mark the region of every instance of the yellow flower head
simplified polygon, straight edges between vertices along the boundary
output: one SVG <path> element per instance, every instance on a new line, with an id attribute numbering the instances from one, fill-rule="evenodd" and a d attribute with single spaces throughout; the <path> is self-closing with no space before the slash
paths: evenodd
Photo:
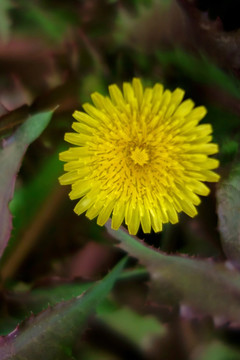
<path id="1" fill-rule="evenodd" d="M 72 189 L 69 195 L 71 199 L 81 199 L 73 209 L 78 215 L 86 211 L 86 216 L 90 219 L 97 217 L 98 225 L 104 225 L 112 213 L 112 228 L 117 230 L 124 220 L 131 234 L 136 234 L 141 223 L 142 228 L 145 233 L 149 233 L 152 227 L 155 232 L 161 231 L 163 222 L 178 223 L 178 213 L 182 211 L 192 217 L 198 213 L 195 206 L 200 203 L 199 195 L 208 195 L 209 189 L 202 181 L 215 182 L 219 180 L 219 176 L 211 170 L 219 166 L 219 161 L 208 156 L 218 152 L 218 145 L 211 142 L 212 125 L 208 124 L 199 125 L 200 120 L 206 115 L 206 108 L 202 106 L 194 108 L 194 103 L 190 99 L 183 101 L 184 91 L 178 88 L 174 91 L 164 90 L 163 86 L 158 83 L 152 88 L 143 89 L 141 81 L 135 78 L 131 83 L 123 83 L 123 92 L 115 85 L 109 85 L 109 91 L 110 97 L 105 97 L 96 92 L 91 95 L 94 106 L 87 103 L 82 106 L 85 112 L 75 111 L 73 117 L 77 120 L 72 126 L 75 132 L 65 134 L 65 140 L 75 146 L 60 154 L 60 160 L 67 162 L 63 169 L 67 172 L 59 178 L 61 185 L 72 184 Z"/>

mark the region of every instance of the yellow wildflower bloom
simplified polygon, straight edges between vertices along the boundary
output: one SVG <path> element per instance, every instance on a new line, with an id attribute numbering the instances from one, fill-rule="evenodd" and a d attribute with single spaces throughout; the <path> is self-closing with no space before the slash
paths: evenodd
<path id="1" fill-rule="evenodd" d="M 184 91 L 179 88 L 172 92 L 164 89 L 162 85 L 158 83 L 152 88 L 143 89 L 141 81 L 135 77 L 131 83 L 123 83 L 123 93 L 116 84 L 108 86 L 110 97 L 105 97 L 96 92 L 91 95 L 94 106 L 87 103 L 82 106 L 85 112 L 75 111 L 73 116 L 77 121 L 72 123 L 72 127 L 75 132 L 65 134 L 65 140 L 75 146 L 60 154 L 60 160 L 67 162 L 63 169 L 67 172 L 58 179 L 62 185 L 72 184 L 72 189 L 69 195 L 71 199 L 81 199 L 74 208 L 75 213 L 80 214 L 86 211 L 86 216 L 90 219 L 97 217 L 98 225 L 104 225 L 112 213 L 112 228 L 117 230 L 124 221 L 128 227 L 130 234 L 136 234 L 141 223 L 142 228 L 145 233 L 149 233 L 152 227 L 155 232 L 161 231 L 163 223 L 170 222 L 174 224 L 178 222 L 178 213 L 182 211 L 192 217 L 198 213 L 195 206 L 200 204 L 199 195 L 209 195 L 209 189 L 203 182 L 217 182 L 220 176 L 211 170 L 219 166 L 219 161 L 208 156 L 218 152 L 218 145 L 211 142 L 212 125 L 208 124 L 199 125 L 200 120 L 205 116 L 206 110 L 205 106 L 194 107 L 194 102 L 190 99 L 183 101 Z"/>

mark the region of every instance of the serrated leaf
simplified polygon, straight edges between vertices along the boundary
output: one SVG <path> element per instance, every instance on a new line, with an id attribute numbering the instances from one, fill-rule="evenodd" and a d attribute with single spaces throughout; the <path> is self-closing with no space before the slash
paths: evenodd
<path id="1" fill-rule="evenodd" d="M 104 299 L 111 290 L 115 282 L 119 276 L 126 262 L 124 257 L 104 279 L 83 295 L 64 302 L 59 303 L 52 308 L 46 310 L 35 317 L 32 317 L 18 327 L 11 333 L 8 336 L 0 338 L 0 360 L 15 360 L 19 359 L 24 360 L 35 360 L 70 359 L 71 357 L 66 354 L 66 349 L 69 349 L 76 336 L 78 336 L 83 329 L 86 321 L 89 316 L 100 302 Z"/>
<path id="2" fill-rule="evenodd" d="M 240 166 L 236 166 L 231 173 L 228 179 L 222 181 L 219 186 L 216 196 L 217 196 L 218 208 L 219 225 L 219 229 L 221 236 L 222 244 L 224 251 L 229 259 L 235 262 L 240 263 Z"/>
<path id="3" fill-rule="evenodd" d="M 110 234 L 116 239 L 120 241 L 119 246 L 126 251 L 132 256 L 138 258 L 140 262 L 146 266 L 150 273 L 154 290 L 154 296 L 159 302 L 162 298 L 162 294 L 166 289 L 163 285 L 167 285 L 167 289 L 174 300 L 191 306 L 200 311 L 207 314 L 224 316 L 235 321 L 240 320 L 240 278 L 239 274 L 226 268 L 223 264 L 218 264 L 205 260 L 201 260 L 190 258 L 184 256 L 168 255 L 148 247 L 142 242 L 138 241 L 137 238 L 132 237 L 125 231 L 121 229 L 117 231 L 112 230 L 108 223 L 107 228 Z"/>
<path id="4" fill-rule="evenodd" d="M 13 329 L 25 318 L 29 316 L 30 313 L 36 314 L 50 306 L 54 306 L 59 302 L 68 300 L 79 295 L 93 286 L 93 282 L 80 282 L 56 283 L 49 278 L 49 284 L 44 287 L 39 287 L 26 291 L 8 291 L 3 294 L 4 302 L 2 306 L 2 313 L 0 313 L 0 335 L 6 335 Z M 122 272 L 118 279 L 121 280 L 128 280 L 138 278 L 144 278 L 148 277 L 147 270 L 138 268 L 140 269 L 131 269 L 131 270 Z M 5 311 L 6 307 L 10 314 L 15 314 L 10 317 Z M 101 305 L 99 315 L 102 309 L 104 313 L 105 306 Z"/>
<path id="5" fill-rule="evenodd" d="M 0 317 L 0 335 L 7 335 L 13 329 L 22 321 L 26 318 L 31 314 L 36 314 L 42 311 L 47 309 L 49 306 L 53 306 L 62 301 L 67 301 L 73 298 L 78 296 L 93 286 L 93 283 L 79 283 L 69 283 L 58 285 L 54 285 L 43 288 L 37 288 L 30 291 L 9 291 L 4 294 L 4 298 L 6 306 L 9 310 L 9 313 L 14 313 L 14 317 L 10 317 L 9 314 L 5 314 L 4 310 L 5 306 L 3 304 L 3 312 Z"/>
<path id="6" fill-rule="evenodd" d="M 12 224 L 12 217 L 9 210 L 8 205 L 13 195 L 16 177 L 23 157 L 29 144 L 35 140 L 42 132 L 48 124 L 52 116 L 52 112 L 44 112 L 32 116 L 25 121 L 16 131 L 11 137 L 4 141 L 3 147 L 0 151 L 0 166 L 1 170 L 0 175 L 0 257 L 1 257 L 11 234 Z"/>

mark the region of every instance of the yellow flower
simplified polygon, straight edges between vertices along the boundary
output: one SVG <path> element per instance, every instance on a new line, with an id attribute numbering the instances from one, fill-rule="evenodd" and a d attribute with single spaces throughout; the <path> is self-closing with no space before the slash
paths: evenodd
<path id="1" fill-rule="evenodd" d="M 218 145 L 211 142 L 212 125 L 208 124 L 199 125 L 200 120 L 205 116 L 206 110 L 205 106 L 194 107 L 194 103 L 190 99 L 183 101 L 184 91 L 178 88 L 174 91 L 164 90 L 163 86 L 158 83 L 152 88 L 143 89 L 141 81 L 135 77 L 131 83 L 123 83 L 123 93 L 115 84 L 109 86 L 110 97 L 105 97 L 96 92 L 91 95 L 94 106 L 87 103 L 82 106 L 85 112 L 75 111 L 73 117 L 77 120 L 72 126 L 75 132 L 65 134 L 65 140 L 75 146 L 60 154 L 60 160 L 67 162 L 63 169 L 67 172 L 58 179 L 62 185 L 72 184 L 72 189 L 69 195 L 71 199 L 81 199 L 73 209 L 78 215 L 86 211 L 86 216 L 90 219 L 97 217 L 98 225 L 104 225 L 112 213 L 112 228 L 117 230 L 124 220 L 131 234 L 136 234 L 141 223 L 142 228 L 145 233 L 149 233 L 152 227 L 155 232 L 161 231 L 163 223 L 170 222 L 174 224 L 178 222 L 178 213 L 182 211 L 193 218 L 197 213 L 196 207 L 200 202 L 199 195 L 209 195 L 209 189 L 202 181 L 215 182 L 219 180 L 219 176 L 211 170 L 219 166 L 219 161 L 208 156 L 218 152 Z"/>

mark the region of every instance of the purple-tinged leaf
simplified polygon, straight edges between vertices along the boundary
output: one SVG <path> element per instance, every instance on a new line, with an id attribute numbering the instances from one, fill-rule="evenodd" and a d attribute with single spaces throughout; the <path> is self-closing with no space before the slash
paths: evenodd
<path id="1" fill-rule="evenodd" d="M 240 266 L 240 165 L 239 167 L 234 168 L 228 179 L 222 181 L 217 192 L 218 210 L 219 224 L 219 228 L 223 249 L 228 258 L 232 261 Z"/>
<path id="2" fill-rule="evenodd" d="M 137 239 L 131 236 L 125 231 L 121 229 L 117 231 L 112 230 L 108 222 L 107 227 L 110 234 L 116 239 L 120 241 L 119 247 L 126 251 L 132 256 L 138 258 L 141 263 L 146 266 L 151 276 L 151 281 L 152 293 L 155 299 L 160 302 L 163 298 L 169 302 L 169 298 L 175 303 L 179 303 L 186 304 L 203 313 L 219 316 L 223 316 L 234 321 L 240 321 L 240 275 L 235 271 L 227 269 L 224 264 L 216 264 L 212 261 L 195 259 L 184 256 L 170 255 L 161 252 L 148 247 Z"/>
<path id="3" fill-rule="evenodd" d="M 52 112 L 44 112 L 31 116 L 21 125 L 11 137 L 3 141 L 2 149 L 0 149 L 0 226 L 0 257 L 1 257 L 9 239 L 11 234 L 12 224 L 12 218 L 8 206 L 9 202 L 12 198 L 17 174 L 19 170 L 21 163 L 23 157 L 29 144 L 33 142 L 42 132 L 48 124 L 52 116 Z"/>
<path id="4" fill-rule="evenodd" d="M 54 359 L 63 360 L 72 358 L 69 354 L 73 342 L 84 328 L 87 319 L 94 311 L 99 303 L 106 297 L 111 290 L 115 282 L 119 277 L 126 262 L 126 258 L 119 262 L 111 272 L 100 282 L 84 294 L 68 301 L 64 301 L 59 303 L 53 307 L 46 310 L 36 316 L 32 316 L 7 336 L 0 338 L 0 360 L 15 360 L 19 359 L 24 360 L 50 360 Z"/>

